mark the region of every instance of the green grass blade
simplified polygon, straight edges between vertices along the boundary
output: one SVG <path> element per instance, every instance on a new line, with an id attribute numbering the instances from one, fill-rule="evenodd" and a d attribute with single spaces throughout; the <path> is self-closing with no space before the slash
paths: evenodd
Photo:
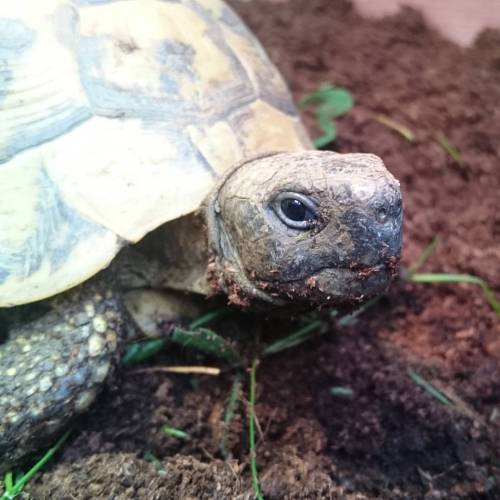
<path id="1" fill-rule="evenodd" d="M 323 326 L 323 321 L 319 320 L 314 320 L 291 334 L 290 335 L 271 344 L 264 349 L 262 353 L 263 356 L 276 353 L 293 347 L 302 343 L 309 339 L 316 330 Z"/>
<path id="2" fill-rule="evenodd" d="M 455 161 L 459 167 L 464 167 L 463 162 L 460 154 L 456 147 L 451 144 L 451 143 L 443 133 L 439 132 L 439 133 L 435 134 L 434 138 L 437 144 L 441 146 L 446 153 Z"/>
<path id="3" fill-rule="evenodd" d="M 439 391 L 431 384 L 415 372 L 412 370 L 408 370 L 408 374 L 413 381 L 418 385 L 422 387 L 430 394 L 444 405 L 449 406 L 453 404 Z"/>
<path id="4" fill-rule="evenodd" d="M 240 395 L 241 391 L 241 375 L 238 373 L 235 377 L 231 390 L 229 399 L 228 404 L 225 411 L 224 418 L 224 424 L 227 425 L 230 423 L 234 415 Z"/>
<path id="5" fill-rule="evenodd" d="M 255 433 L 255 410 L 256 388 L 256 372 L 258 360 L 254 359 L 250 372 L 250 384 L 249 407 L 249 436 L 250 458 L 250 463 L 253 489 L 257 500 L 264 500 L 261 490 L 258 474 L 256 456 Z"/>
<path id="6" fill-rule="evenodd" d="M 222 308 L 216 309 L 208 312 L 196 319 L 191 322 L 189 326 L 189 330 L 194 330 L 214 321 L 226 316 L 233 312 L 228 308 Z"/>
<path id="7" fill-rule="evenodd" d="M 313 142 L 316 148 L 319 149 L 334 141 L 336 138 L 336 128 L 333 122 L 329 116 L 318 114 L 317 119 L 318 127 L 323 131 L 322 135 L 314 139 Z"/>
<path id="8" fill-rule="evenodd" d="M 341 116 L 348 112 L 352 108 L 354 103 L 352 94 L 346 89 L 335 86 L 331 84 L 324 84 L 316 90 L 299 101 L 298 105 L 301 110 L 312 105 L 319 105 L 323 106 L 323 113 L 328 112 L 331 118 L 336 118 Z"/>
<path id="9" fill-rule="evenodd" d="M 152 357 L 161 351 L 167 343 L 167 339 L 153 339 L 131 344 L 127 346 L 127 349 L 122 359 L 122 364 L 131 365 L 140 363 L 150 359 Z"/>
<path id="10" fill-rule="evenodd" d="M 408 279 L 420 269 L 427 261 L 434 252 L 439 244 L 439 240 L 438 237 L 435 237 L 428 246 L 424 249 L 422 253 L 416 261 L 406 271 L 406 278 Z"/>
<path id="11" fill-rule="evenodd" d="M 173 438 L 185 441 L 187 441 L 190 439 L 189 434 L 182 430 L 164 425 L 161 429 L 161 432 L 166 435 Z"/>
<path id="12" fill-rule="evenodd" d="M 15 481 L 15 483 L 12 482 L 12 474 L 7 474 L 5 478 L 5 491 L 0 498 L 0 500 L 12 500 L 21 494 L 26 485 L 46 464 L 57 452 L 62 446 L 68 438 L 71 432 L 70 430 L 64 433 L 57 441 L 28 472 Z"/>
<path id="13" fill-rule="evenodd" d="M 381 124 L 397 132 L 398 133 L 409 142 L 412 143 L 415 141 L 415 135 L 409 128 L 385 115 L 378 114 L 380 115 L 376 115 L 374 119 Z"/>
<path id="14" fill-rule="evenodd" d="M 145 362 L 163 350 L 168 343 L 168 339 L 164 338 L 160 339 L 152 339 L 130 344 L 127 348 L 126 352 L 122 359 L 122 363 L 129 365 Z M 231 312 L 228 308 L 220 308 L 209 312 L 192 321 L 189 326 L 189 330 L 195 330 L 228 314 Z"/>
<path id="15" fill-rule="evenodd" d="M 338 325 L 343 327 L 351 325 L 355 323 L 359 317 L 361 315 L 380 301 L 384 295 L 383 294 L 374 297 L 366 302 L 361 306 L 352 312 L 341 317 L 337 321 Z"/>
<path id="16" fill-rule="evenodd" d="M 486 300 L 495 313 L 500 316 L 500 303 L 485 281 L 476 276 L 464 274 L 442 273 L 424 273 L 420 274 L 415 274 L 411 275 L 409 281 L 417 283 L 430 283 L 434 284 L 451 283 L 456 283 L 473 284 L 480 287 L 484 295 Z"/>
<path id="17" fill-rule="evenodd" d="M 299 108 L 313 107 L 318 127 L 324 133 L 313 141 L 317 148 L 321 148 L 334 141 L 336 137 L 336 128 L 333 120 L 343 115 L 349 111 L 353 105 L 353 99 L 352 95 L 348 90 L 334 86 L 330 84 L 325 84 L 317 90 L 299 101 Z"/>
<path id="18" fill-rule="evenodd" d="M 5 476 L 4 481 L 5 490 L 8 491 L 12 490 L 14 485 L 13 477 L 13 473 L 11 472 L 7 472 Z"/>
<path id="19" fill-rule="evenodd" d="M 330 394 L 335 397 L 348 398 L 349 398 L 353 397 L 354 393 L 352 389 L 347 387 L 335 386 L 330 389 Z"/>
<path id="20" fill-rule="evenodd" d="M 170 340 L 183 346 L 199 350 L 205 353 L 224 360 L 228 362 L 237 364 L 241 362 L 239 354 L 228 340 L 225 339 L 213 331 L 205 328 L 199 328 L 195 330 L 190 330 L 178 327 L 175 327 L 171 335 Z"/>
<path id="21" fill-rule="evenodd" d="M 144 460 L 148 462 L 153 464 L 158 471 L 163 470 L 164 470 L 161 461 L 156 457 L 152 451 L 148 450 L 146 450 L 143 456 Z"/>
<path id="22" fill-rule="evenodd" d="M 219 446 L 221 453 L 224 458 L 228 458 L 228 453 L 226 447 L 227 430 L 234 416 L 241 394 L 241 374 L 237 373 L 233 382 L 230 393 L 229 398 L 224 414 L 224 418 L 223 420 L 224 424 L 222 434 L 221 432 L 220 446 Z"/>

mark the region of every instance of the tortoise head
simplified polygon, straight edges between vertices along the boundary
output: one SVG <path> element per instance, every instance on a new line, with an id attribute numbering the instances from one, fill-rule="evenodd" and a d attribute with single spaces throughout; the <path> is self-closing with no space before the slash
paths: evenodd
<path id="1" fill-rule="evenodd" d="M 211 284 L 228 293 L 231 302 L 247 305 L 255 299 L 277 305 L 293 303 L 352 305 L 385 291 L 397 272 L 402 240 L 402 201 L 399 184 L 377 156 L 365 154 L 340 154 L 322 151 L 308 151 L 296 153 L 276 153 L 256 158 L 239 165 L 226 176 L 208 199 L 206 209 L 209 239 L 213 255 Z"/>

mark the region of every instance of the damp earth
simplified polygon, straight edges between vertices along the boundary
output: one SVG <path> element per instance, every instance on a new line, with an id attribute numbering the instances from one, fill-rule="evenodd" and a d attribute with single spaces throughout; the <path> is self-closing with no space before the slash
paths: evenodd
<path id="1" fill-rule="evenodd" d="M 326 311 L 322 311 L 323 332 L 302 345 L 261 359 L 257 372 L 257 464 L 265 499 L 500 499 L 500 320 L 486 302 L 480 288 L 470 285 L 416 284 L 400 279 L 385 296 L 350 322 L 339 322 Z M 438 35 L 412 10 L 378 20 L 363 19 L 347 0 L 256 0 L 249 2 L 234 0 L 230 2 L 257 35 L 289 83 L 297 101 L 326 82 L 351 90 L 356 106 L 337 122 L 338 137 L 331 149 L 343 152 L 372 152 L 382 157 L 403 188 L 405 213 L 403 267 L 409 268 L 436 236 L 440 241 L 422 271 L 464 273 L 480 276 L 500 295 L 500 134 L 500 56 L 500 31 L 484 31 L 470 48 L 461 48 Z M 233 419 L 224 425 L 224 416 L 236 372 L 214 359 L 176 348 L 148 362 L 149 367 L 178 363 L 224 367 L 220 376 L 171 375 L 129 367 L 114 375 L 93 410 L 78 421 L 65 447 L 26 488 L 26 498 L 43 499 L 253 499 L 249 462 L 248 417 L 248 374 L 243 374 Z M 226 321 L 229 329 L 239 329 L 246 337 L 239 345 L 249 361 L 263 345 L 288 334 L 299 326 L 300 319 L 262 319 L 241 314 Z M 406 126 L 416 135 L 413 143 L 379 121 L 380 114 Z M 440 401 L 410 376 L 418 374 L 447 399 Z M 165 425 L 186 431 L 187 441 L 165 435 L 161 430 Z M 459 163 L 438 142 L 443 136 L 461 152 Z M 319 135 L 311 114 L 305 116 L 312 135 Z"/>

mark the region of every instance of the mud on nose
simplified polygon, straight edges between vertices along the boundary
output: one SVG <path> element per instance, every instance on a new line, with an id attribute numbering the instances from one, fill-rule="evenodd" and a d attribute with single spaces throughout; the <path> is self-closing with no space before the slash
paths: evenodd
<path id="1" fill-rule="evenodd" d="M 401 197 L 399 193 L 393 191 L 390 196 L 376 196 L 371 204 L 364 209 L 358 208 L 345 213 L 345 218 L 351 234 L 351 240 L 354 244 L 353 263 L 366 266 L 372 266 L 394 258 L 399 259 L 402 243 L 402 222 L 403 218 Z"/>

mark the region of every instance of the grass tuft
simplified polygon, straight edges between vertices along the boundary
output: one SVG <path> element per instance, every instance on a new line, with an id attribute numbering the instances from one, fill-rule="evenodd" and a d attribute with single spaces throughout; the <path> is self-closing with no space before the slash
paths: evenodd
<path id="1" fill-rule="evenodd" d="M 14 481 L 13 473 L 11 472 L 6 473 L 4 480 L 4 492 L 0 498 L 0 500 L 12 500 L 19 496 L 28 482 L 36 475 L 57 452 L 62 446 L 68 438 L 72 430 L 67 430 L 57 441 L 40 459 L 27 473 L 18 478 Z"/>
<path id="2" fill-rule="evenodd" d="M 124 364 L 131 365 L 145 362 L 163 350 L 168 343 L 176 343 L 185 346 L 188 344 L 193 348 L 229 361 L 233 360 L 236 353 L 229 342 L 212 331 L 203 327 L 208 324 L 225 316 L 233 312 L 227 308 L 225 309 L 218 309 L 208 312 L 191 322 L 187 328 L 175 327 L 169 338 L 155 339 L 151 339 L 131 344 L 128 346 L 122 361 Z"/>

